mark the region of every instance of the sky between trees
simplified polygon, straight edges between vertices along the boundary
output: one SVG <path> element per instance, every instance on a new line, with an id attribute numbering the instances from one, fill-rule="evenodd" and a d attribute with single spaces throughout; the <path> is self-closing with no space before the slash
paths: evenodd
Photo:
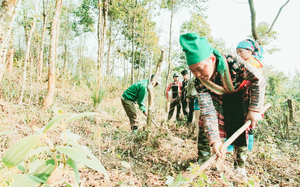
<path id="1" fill-rule="evenodd" d="M 250 12 L 248 2 L 245 0 L 231 0 L 227 1 L 221 0 L 211 0 L 207 3 L 207 10 L 205 13 L 208 17 L 207 21 L 212 31 L 213 38 L 221 38 L 226 42 L 226 47 L 234 49 L 238 43 L 240 41 L 248 37 L 251 33 L 251 27 Z M 283 9 L 273 29 L 273 30 L 278 32 L 278 38 L 269 46 L 276 46 L 282 49 L 281 50 L 270 55 L 266 53 L 265 58 L 263 62 L 267 65 L 273 65 L 276 70 L 282 71 L 286 74 L 293 73 L 296 69 L 300 70 L 300 65 L 299 60 L 296 60 L 295 54 L 299 53 L 300 36 L 298 36 L 300 32 L 300 26 L 299 22 L 300 14 L 298 10 L 300 6 L 300 0 L 291 0 Z M 287 0 L 261 0 L 254 2 L 257 16 L 257 23 L 262 22 L 272 23 L 279 9 Z M 154 18 L 157 23 L 157 27 L 163 31 L 160 35 L 160 44 L 168 44 L 168 37 L 170 16 L 168 11 L 163 11 L 159 17 Z M 173 40 L 179 39 L 179 30 L 183 22 L 187 21 L 190 17 L 188 9 L 184 9 L 176 15 L 175 14 L 173 30 Z"/>

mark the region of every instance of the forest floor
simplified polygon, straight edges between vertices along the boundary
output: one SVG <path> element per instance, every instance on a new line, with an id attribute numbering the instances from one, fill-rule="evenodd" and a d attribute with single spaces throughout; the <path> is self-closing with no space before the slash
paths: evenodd
<path id="1" fill-rule="evenodd" d="M 199 166 L 197 162 L 197 139 L 196 132 L 189 134 L 188 129 L 183 122 L 166 121 L 166 114 L 164 109 L 156 109 L 154 117 L 155 123 L 148 127 L 144 126 L 146 119 L 140 112 L 139 118 L 142 125 L 137 133 L 131 133 L 128 119 L 122 107 L 120 97 L 123 91 L 121 86 L 116 83 L 115 87 L 109 88 L 106 96 L 98 110 L 94 110 L 88 87 L 84 85 L 72 86 L 58 81 L 53 106 L 65 112 L 79 113 L 86 112 L 96 112 L 100 115 L 85 117 L 68 124 L 67 128 L 81 136 L 79 143 L 89 148 L 94 155 L 100 160 L 109 175 L 109 181 L 104 180 L 103 174 L 86 167 L 79 167 L 81 186 L 85 187 L 102 186 L 118 186 L 123 187 L 128 186 L 147 186 L 151 187 L 166 186 L 173 180 L 172 186 L 300 186 L 300 153 L 299 148 L 300 140 L 298 132 L 299 124 L 295 122 L 291 128 L 292 132 L 289 139 L 285 138 L 275 138 L 276 133 L 264 126 L 264 122 L 256 131 L 258 132 L 253 150 L 249 152 L 246 166 L 247 178 L 233 171 L 233 156 L 229 155 L 224 159 L 217 162 L 202 172 L 198 172 Z M 13 134 L 1 134 L 0 139 L 1 148 L 0 153 L 1 157 L 12 144 L 22 138 L 34 133 L 33 127 L 43 128 L 54 116 L 53 108 L 45 110 L 41 108 L 41 99 L 36 101 L 34 91 L 28 91 L 23 104 L 16 104 L 17 97 L 13 93 L 13 83 L 10 92 L 2 91 L 2 96 L 0 100 L 0 116 L 1 132 L 13 132 Z M 68 172 L 62 179 L 58 179 L 54 186 L 66 186 L 74 184 L 74 178 L 72 172 Z M 5 166 L 1 162 L 0 184 L 4 185 L 7 175 L 21 171 L 13 170 L 4 170 Z M 52 142 L 59 145 L 60 139 L 56 130 L 50 132 Z"/>

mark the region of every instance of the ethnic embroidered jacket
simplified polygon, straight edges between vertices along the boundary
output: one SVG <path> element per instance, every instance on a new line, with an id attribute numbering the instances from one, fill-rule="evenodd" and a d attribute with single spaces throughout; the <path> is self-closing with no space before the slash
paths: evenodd
<path id="1" fill-rule="evenodd" d="M 241 57 L 235 57 L 231 55 L 225 55 L 228 65 L 228 67 L 234 89 L 242 92 L 243 109 L 245 120 L 249 110 L 260 111 L 263 107 L 264 98 L 265 90 L 265 80 L 262 74 L 254 67 L 240 58 Z M 224 119 L 222 101 L 222 95 L 215 92 L 210 88 L 206 87 L 197 77 L 194 81 L 194 84 L 197 91 L 197 96 L 198 102 L 200 106 L 200 113 L 199 124 L 200 128 L 204 128 L 204 130 L 209 141 L 210 145 L 219 140 L 226 137 L 226 133 L 224 129 Z M 211 80 L 213 83 L 223 87 L 222 77 L 220 73 L 216 72 L 213 76 Z M 242 85 L 243 81 L 249 81 L 249 84 L 243 84 Z"/>
<path id="2" fill-rule="evenodd" d="M 172 94 L 171 98 L 174 99 L 178 96 L 182 97 L 181 96 L 181 92 L 182 82 L 178 81 L 179 82 L 174 82 L 170 83 L 166 90 L 166 96 L 168 100 L 170 96 L 169 95 L 169 91 L 172 90 Z"/>

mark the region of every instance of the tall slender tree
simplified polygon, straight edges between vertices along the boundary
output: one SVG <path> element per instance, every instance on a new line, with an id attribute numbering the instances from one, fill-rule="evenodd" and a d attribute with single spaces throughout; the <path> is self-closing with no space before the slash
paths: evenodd
<path id="1" fill-rule="evenodd" d="M 135 80 L 134 77 L 134 70 L 135 54 L 135 50 L 134 46 L 135 48 L 134 41 L 135 35 L 136 19 L 136 15 L 138 10 L 137 1 L 138 0 L 133 0 L 134 4 L 134 11 L 132 21 L 132 28 L 131 33 L 132 31 L 131 41 L 132 47 L 131 45 L 132 49 L 132 56 L 131 54 L 132 59 L 131 74 L 131 84 L 133 84 Z"/>
<path id="2" fill-rule="evenodd" d="M 55 91 L 55 78 L 56 80 L 55 73 L 55 67 L 56 55 L 57 45 L 59 34 L 58 36 L 59 27 L 59 23 L 60 15 L 62 7 L 62 0 L 56 0 L 56 4 L 54 13 L 52 25 L 51 30 L 50 49 L 49 65 L 48 76 L 48 92 L 43 102 L 44 108 L 47 108 L 51 106 L 52 104 Z"/>
<path id="3" fill-rule="evenodd" d="M 101 49 L 104 56 L 104 51 L 105 47 L 104 49 L 105 43 L 105 39 L 107 30 L 108 14 L 108 0 L 102 0 L 103 3 L 102 8 L 103 21 L 102 34 L 102 40 Z"/>
<path id="4" fill-rule="evenodd" d="M 24 93 L 26 84 L 27 70 L 27 64 L 29 59 L 30 53 L 31 40 L 33 32 L 34 32 L 36 24 L 36 20 L 38 8 L 39 0 L 37 0 L 33 3 L 35 3 L 35 8 L 33 16 L 33 22 L 31 27 L 30 32 L 28 36 L 27 43 L 26 51 L 24 60 L 23 71 L 22 87 L 19 100 L 18 103 L 21 104 L 23 100 Z"/>
<path id="5" fill-rule="evenodd" d="M 48 5 L 48 0 L 43 0 L 43 26 L 41 40 L 41 44 L 39 56 L 38 61 L 38 77 L 37 79 L 39 83 L 41 80 L 42 73 L 43 61 L 44 47 L 44 43 L 46 31 L 47 20 L 48 16 L 47 17 L 48 13 L 47 9 Z"/>
<path id="6" fill-rule="evenodd" d="M 13 25 L 14 22 L 19 9 L 18 8 L 21 2 L 21 0 L 3 0 L 1 5 L 0 8 L 0 83 L 1 81 L 4 73 L 6 69 L 6 55 L 9 44 L 9 43 L 11 36 L 11 32 Z"/>

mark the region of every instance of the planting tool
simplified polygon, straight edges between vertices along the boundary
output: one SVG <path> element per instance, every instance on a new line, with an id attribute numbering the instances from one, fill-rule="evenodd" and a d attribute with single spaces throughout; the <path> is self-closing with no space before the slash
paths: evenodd
<path id="1" fill-rule="evenodd" d="M 222 145 L 223 148 L 227 149 L 228 146 L 237 138 L 251 125 L 251 120 L 248 120 L 245 124 L 236 131 L 230 138 L 225 141 Z M 205 163 L 200 166 L 199 172 L 203 171 L 205 169 L 216 160 L 217 157 L 216 154 L 213 154 Z M 265 105 L 261 112 L 262 114 L 265 113 L 266 110 L 271 107 L 271 104 L 269 103 Z"/>

